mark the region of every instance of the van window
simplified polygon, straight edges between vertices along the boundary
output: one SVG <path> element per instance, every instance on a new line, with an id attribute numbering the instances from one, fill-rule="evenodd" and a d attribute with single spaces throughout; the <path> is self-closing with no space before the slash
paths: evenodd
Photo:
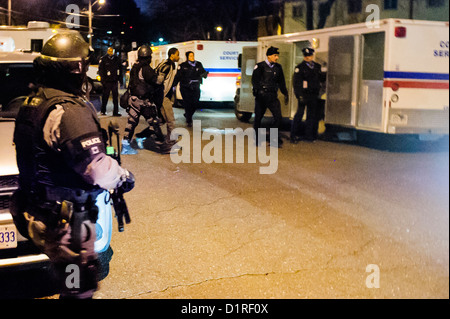
<path id="1" fill-rule="evenodd" d="M 377 33 L 363 34 L 364 43 L 363 52 L 363 75 L 362 73 L 363 80 L 384 80 L 384 66 L 385 32 L 379 32 Z"/>
<path id="2" fill-rule="evenodd" d="M 28 96 L 31 92 L 31 88 L 35 82 L 33 65 L 30 61 L 30 63 L 0 63 L 0 105 L 2 111 L 7 111 L 6 107 L 10 101 L 17 97 L 22 96 Z"/>
<path id="3" fill-rule="evenodd" d="M 254 68 L 256 64 L 256 60 L 254 59 L 248 59 L 246 62 L 246 69 L 245 74 L 251 76 L 253 74 Z"/>
<path id="4" fill-rule="evenodd" d="M 31 39 L 31 51 L 36 52 L 41 52 L 43 47 L 43 40 L 41 39 Z"/>

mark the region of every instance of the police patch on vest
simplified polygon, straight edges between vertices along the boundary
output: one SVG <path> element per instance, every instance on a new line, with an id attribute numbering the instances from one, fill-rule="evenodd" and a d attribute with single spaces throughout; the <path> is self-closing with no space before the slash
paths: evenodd
<path id="1" fill-rule="evenodd" d="M 102 140 L 98 137 L 93 137 L 95 138 L 91 138 L 85 139 L 81 141 L 81 145 L 83 149 L 85 151 L 89 149 L 92 156 L 93 155 L 100 153 L 100 148 L 98 147 L 102 144 Z"/>
<path id="2" fill-rule="evenodd" d="M 40 105 L 43 101 L 43 99 L 41 98 L 35 97 L 27 104 L 32 107 L 36 107 Z"/>

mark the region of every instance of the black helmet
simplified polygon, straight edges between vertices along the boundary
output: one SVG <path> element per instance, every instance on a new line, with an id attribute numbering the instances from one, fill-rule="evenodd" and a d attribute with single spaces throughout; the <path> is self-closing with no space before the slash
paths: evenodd
<path id="1" fill-rule="evenodd" d="M 143 45 L 138 48 L 138 58 L 141 59 L 147 59 L 152 57 L 152 52 L 151 48 L 147 45 Z"/>
<path id="2" fill-rule="evenodd" d="M 34 61 L 34 66 L 41 81 L 44 85 L 73 93 L 79 94 L 89 66 L 90 55 L 92 51 L 89 46 L 77 31 L 68 31 L 66 32 L 60 32 L 49 38 L 44 45 L 40 55 Z"/>
<path id="3" fill-rule="evenodd" d="M 63 32 L 56 34 L 47 40 L 41 52 L 42 57 L 54 61 L 83 61 L 89 58 L 90 53 L 90 49 L 89 44 L 85 42 L 85 41 L 78 32 L 71 32 Z"/>

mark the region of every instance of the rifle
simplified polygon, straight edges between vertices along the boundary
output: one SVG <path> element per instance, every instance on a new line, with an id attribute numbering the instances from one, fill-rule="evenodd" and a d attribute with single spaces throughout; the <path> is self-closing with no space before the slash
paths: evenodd
<path id="1" fill-rule="evenodd" d="M 118 228 L 119 232 L 124 232 L 124 218 L 126 223 L 126 224 L 130 224 L 131 220 L 127 206 L 126 202 L 123 196 L 124 191 L 119 187 L 110 192 L 111 196 L 111 199 L 113 203 L 114 209 L 118 223 Z M 109 146 L 107 146 L 107 154 L 118 161 L 119 165 L 121 164 L 120 149 L 120 142 L 119 125 L 111 121 L 108 126 L 109 142 Z M 117 149 L 113 146 L 113 135 L 115 135 L 117 139 L 116 141 Z"/>

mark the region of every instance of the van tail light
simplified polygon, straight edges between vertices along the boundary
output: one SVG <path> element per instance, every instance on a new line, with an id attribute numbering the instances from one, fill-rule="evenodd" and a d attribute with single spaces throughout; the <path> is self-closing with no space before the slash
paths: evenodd
<path id="1" fill-rule="evenodd" d="M 395 27 L 395 37 L 400 38 L 405 38 L 406 36 L 406 27 Z"/>
<path id="2" fill-rule="evenodd" d="M 197 46 L 197 50 L 201 51 L 201 50 L 205 49 L 204 48 L 203 44 L 198 44 Z"/>
<path id="3" fill-rule="evenodd" d="M 399 85 L 399 84 L 395 82 L 391 84 L 391 87 L 394 92 L 398 91 L 400 86 Z"/>

